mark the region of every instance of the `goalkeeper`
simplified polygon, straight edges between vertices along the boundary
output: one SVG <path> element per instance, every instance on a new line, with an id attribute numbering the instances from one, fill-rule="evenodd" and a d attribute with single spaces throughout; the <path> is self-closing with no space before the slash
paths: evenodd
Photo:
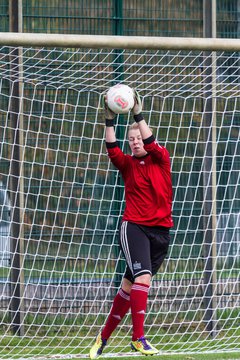
<path id="1" fill-rule="evenodd" d="M 112 162 L 120 172 L 124 180 L 126 204 L 120 229 L 120 245 L 127 264 L 126 271 L 123 277 L 121 288 L 113 301 L 113 305 L 105 325 L 90 351 L 90 358 L 94 359 L 100 356 L 110 336 L 127 312 L 131 308 L 132 324 L 132 340 L 131 345 L 132 349 L 146 355 L 152 355 L 159 352 L 144 337 L 144 319 L 147 306 L 147 300 L 152 276 L 157 273 L 167 253 L 170 239 L 169 230 L 173 225 L 172 214 L 172 186 L 169 154 L 165 147 L 158 145 L 142 114 L 142 105 L 139 95 L 135 92 L 135 104 L 132 111 L 135 122 L 130 127 L 128 133 L 128 140 L 132 155 L 124 154 L 118 146 L 114 128 L 114 119 L 116 115 L 108 107 L 105 102 L 106 132 L 106 145 L 108 154 Z"/>

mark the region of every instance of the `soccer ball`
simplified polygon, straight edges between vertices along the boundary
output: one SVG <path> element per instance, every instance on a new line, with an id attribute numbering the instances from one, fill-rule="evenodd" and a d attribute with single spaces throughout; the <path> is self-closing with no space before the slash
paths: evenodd
<path id="1" fill-rule="evenodd" d="M 125 114 L 127 113 L 133 108 L 134 104 L 134 92 L 132 88 L 127 85 L 122 84 L 118 84 L 108 89 L 106 96 L 106 98 L 108 106 L 115 114 Z"/>

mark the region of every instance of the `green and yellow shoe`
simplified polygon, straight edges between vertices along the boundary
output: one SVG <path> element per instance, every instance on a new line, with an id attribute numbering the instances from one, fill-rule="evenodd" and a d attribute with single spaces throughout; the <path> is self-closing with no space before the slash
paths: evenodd
<path id="1" fill-rule="evenodd" d="M 153 355 L 158 353 L 159 351 L 155 348 L 146 340 L 144 336 L 138 339 L 139 340 L 133 341 L 131 342 L 131 346 L 132 350 L 137 351 L 145 355 Z"/>
<path id="2" fill-rule="evenodd" d="M 107 343 L 107 340 L 103 339 L 102 340 L 101 333 L 99 333 L 94 344 L 90 350 L 89 357 L 90 355 L 90 359 L 95 359 L 99 357 L 102 354 L 103 350 Z"/>

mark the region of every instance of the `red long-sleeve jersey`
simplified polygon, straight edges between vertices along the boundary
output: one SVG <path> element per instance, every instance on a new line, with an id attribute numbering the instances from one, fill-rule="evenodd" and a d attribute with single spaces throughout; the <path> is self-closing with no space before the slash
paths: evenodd
<path id="1" fill-rule="evenodd" d="M 172 184 L 170 166 L 170 159 L 169 154 L 165 147 L 158 145 L 153 136 L 144 140 L 144 148 L 148 154 L 140 158 L 123 153 L 116 143 L 106 143 L 108 155 L 114 165 L 121 172 L 125 186 L 125 193 L 126 205 L 122 220 L 148 226 L 163 226 L 169 228 L 173 226 L 172 213 Z"/>

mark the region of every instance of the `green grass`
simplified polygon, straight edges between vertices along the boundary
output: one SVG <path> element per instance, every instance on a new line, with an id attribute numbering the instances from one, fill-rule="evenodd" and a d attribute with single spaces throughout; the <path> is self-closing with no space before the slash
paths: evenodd
<path id="1" fill-rule="evenodd" d="M 60 336 L 44 337 L 34 336 L 27 339 L 11 336 L 2 335 L 0 343 L 0 359 L 6 359 L 13 358 L 15 359 L 32 357 L 30 358 L 39 357 L 49 359 L 54 359 L 58 358 L 62 360 L 68 359 L 75 360 L 84 359 L 88 358 L 89 349 L 92 344 L 92 338 L 81 338 L 73 336 Z M 215 339 L 211 341 L 207 340 L 203 341 L 195 340 L 193 345 L 189 347 L 187 338 L 182 339 L 179 343 L 179 337 L 175 337 L 176 347 L 173 349 L 173 339 L 171 339 L 171 344 L 161 342 L 161 348 L 163 353 L 157 356 L 152 356 L 147 359 L 154 360 L 160 359 L 165 360 L 240 360 L 240 352 L 229 352 L 219 353 L 221 349 L 226 349 L 231 346 L 226 339 Z M 116 343 L 113 338 L 109 343 L 109 347 L 103 355 L 101 359 L 113 359 L 111 352 L 115 354 L 114 358 L 118 358 L 123 360 L 144 359 L 147 357 L 132 353 L 130 356 L 129 338 L 124 338 L 119 344 L 119 346 L 115 347 Z M 236 333 L 236 338 L 235 349 L 237 346 L 239 337 Z M 183 354 L 176 355 L 179 350 Z M 207 354 L 207 351 L 212 352 Z M 196 348 L 196 355 L 194 352 Z M 198 352 L 203 351 L 203 353 Z"/>
<path id="2" fill-rule="evenodd" d="M 0 359 L 17 358 L 24 358 L 38 356 L 55 359 L 57 353 L 60 359 L 69 358 L 86 359 L 98 328 L 97 323 L 102 324 L 104 320 L 101 315 L 97 320 L 93 317 L 88 319 L 92 325 L 91 332 L 88 325 L 84 324 L 84 318 L 80 317 L 72 323 L 70 318 L 68 321 L 57 317 L 52 319 L 48 316 L 41 317 L 36 319 L 29 316 L 25 324 L 25 337 L 13 336 L 6 325 L 0 328 Z M 172 360 L 233 360 L 240 359 L 240 353 L 233 352 L 239 349 L 240 329 L 237 322 L 239 312 L 236 310 L 232 317 L 232 321 L 235 319 L 234 323 L 229 324 L 229 328 L 222 329 L 213 339 L 209 333 L 201 330 L 201 336 L 195 328 L 187 329 L 181 327 L 181 332 L 176 333 L 176 328 L 163 327 L 162 329 L 154 327 L 155 331 L 147 335 L 152 338 L 154 344 L 159 344 L 158 347 L 162 353 L 160 356 L 148 358 L 151 360 L 159 359 Z M 129 342 L 130 336 L 126 333 L 126 329 L 121 329 L 109 342 L 104 355 L 103 359 L 113 358 L 109 354 L 114 353 L 119 354 L 119 358 L 126 359 L 135 358 L 135 354 L 129 357 Z M 202 350 L 203 354 L 194 355 Z M 181 351 L 183 355 L 174 355 Z M 232 349 L 232 352 L 227 353 L 227 349 Z M 226 352 L 222 354 L 215 353 L 222 351 Z M 204 354 L 207 352 L 215 352 L 211 354 Z M 2 324 L 7 322 L 3 319 Z M 227 314 L 224 315 L 228 318 Z"/>
<path id="3" fill-rule="evenodd" d="M 58 358 L 62 360 L 68 359 L 75 360 L 84 359 L 88 358 L 89 349 L 93 342 L 93 336 L 86 335 L 68 334 L 62 333 L 54 334 L 49 332 L 47 336 L 37 334 L 22 338 L 17 336 L 8 335 L 2 332 L 0 338 L 0 359 L 6 359 L 13 358 L 15 359 L 32 357 L 30 358 L 39 357 L 49 359 L 54 359 Z M 231 334 L 231 342 L 227 339 L 223 337 L 218 337 L 212 340 L 205 338 L 200 340 L 199 338 L 184 334 L 180 338 L 180 335 L 172 337 L 169 343 L 167 336 L 164 342 L 162 336 L 154 337 L 154 342 L 159 344 L 159 348 L 163 353 L 157 356 L 152 356 L 147 359 L 152 360 L 240 360 L 240 352 L 234 352 L 233 343 L 235 338 L 234 346 L 237 350 L 240 337 L 240 332 L 236 330 L 234 334 Z M 112 359 L 111 353 L 118 354 L 114 357 L 124 360 L 145 359 L 147 358 L 134 353 L 130 356 L 129 337 L 121 336 L 117 345 L 114 338 L 109 341 L 108 347 L 102 357 L 103 360 Z M 227 349 L 232 347 L 232 352 L 227 352 Z M 221 349 L 225 349 L 223 353 L 218 353 Z M 178 351 L 183 353 L 177 355 Z M 198 352 L 203 351 L 203 353 Z"/>
<path id="4" fill-rule="evenodd" d="M 158 360 L 210 360 L 239 360 L 240 358 L 240 352 L 238 353 L 224 353 L 204 354 L 206 353 L 198 354 L 191 354 L 169 355 L 161 355 L 153 356 L 146 358 L 146 356 L 137 355 L 125 356 L 109 357 L 105 357 L 104 355 L 99 359 L 108 360 L 118 359 L 125 360 L 141 359 Z M 78 357 L 70 360 L 77 360 L 86 359 L 86 357 L 82 358 Z M 61 359 L 64 360 L 64 358 Z"/>

